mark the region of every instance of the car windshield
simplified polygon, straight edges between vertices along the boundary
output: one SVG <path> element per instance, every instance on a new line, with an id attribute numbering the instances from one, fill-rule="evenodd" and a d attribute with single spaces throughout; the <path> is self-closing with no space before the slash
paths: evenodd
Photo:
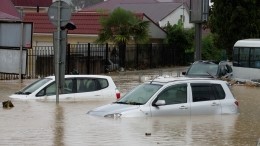
<path id="1" fill-rule="evenodd" d="M 186 75 L 189 75 L 187 76 L 192 75 L 190 76 L 195 75 L 203 75 L 201 76 L 215 75 L 213 76 L 217 75 L 218 69 L 218 64 L 208 63 L 199 63 L 195 64 L 191 65 L 191 66 Z"/>
<path id="2" fill-rule="evenodd" d="M 138 86 L 129 92 L 122 98 L 116 102 L 114 103 L 123 104 L 127 104 L 140 105 L 144 104 L 159 90 L 162 86 L 163 85 L 155 84 L 150 84 L 146 83 L 148 84 L 143 84 Z"/>
<path id="3" fill-rule="evenodd" d="M 31 84 L 27 86 L 21 90 L 15 93 L 18 94 L 24 94 L 28 95 L 32 93 L 33 92 L 38 89 L 46 83 L 50 81 L 52 79 L 48 78 L 45 78 L 38 80 Z"/>

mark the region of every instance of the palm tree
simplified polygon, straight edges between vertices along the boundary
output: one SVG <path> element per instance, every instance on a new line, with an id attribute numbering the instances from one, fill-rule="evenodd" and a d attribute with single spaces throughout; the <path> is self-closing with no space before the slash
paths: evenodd
<path id="1" fill-rule="evenodd" d="M 110 15 L 102 17 L 100 22 L 102 27 L 97 40 L 96 41 L 100 43 L 104 43 L 105 42 L 110 41 L 114 43 L 118 46 L 119 50 L 119 66 L 124 68 L 125 66 L 125 59 L 126 45 L 130 40 L 134 40 L 136 44 L 137 43 L 143 43 L 148 41 L 149 39 L 149 34 L 148 29 L 149 25 L 149 21 L 143 21 L 141 18 L 129 11 L 127 11 L 121 8 L 116 8 Z"/>

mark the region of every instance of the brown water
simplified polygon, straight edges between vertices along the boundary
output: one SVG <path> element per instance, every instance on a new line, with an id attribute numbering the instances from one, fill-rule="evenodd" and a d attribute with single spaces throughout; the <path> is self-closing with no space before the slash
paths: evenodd
<path id="1" fill-rule="evenodd" d="M 60 102 L 58 105 L 54 102 L 24 101 L 12 100 L 15 107 L 10 109 L 6 109 L 0 108 L 0 145 L 17 145 L 32 146 L 36 145 L 45 146 L 51 146 L 55 145 L 60 146 L 69 146 L 92 145 L 96 146 L 105 145 L 131 146 L 135 145 L 142 146 L 160 145 L 201 146 L 213 145 L 220 146 L 224 145 L 228 146 L 232 145 L 237 146 L 254 146 L 258 143 L 260 136 L 260 87 L 233 86 L 232 90 L 237 99 L 239 100 L 240 114 L 236 115 L 208 116 L 178 117 L 143 118 L 109 119 L 98 117 L 93 117 L 86 115 L 87 111 L 98 106 L 112 102 L 113 101 L 95 101 L 73 102 Z M 9 99 L 8 96 L 34 80 L 26 80 L 22 85 L 16 81 L 0 81 L 0 100 L 1 102 Z M 130 75 L 114 77 L 117 85 L 123 92 L 128 90 L 138 83 L 138 78 L 131 79 Z"/>

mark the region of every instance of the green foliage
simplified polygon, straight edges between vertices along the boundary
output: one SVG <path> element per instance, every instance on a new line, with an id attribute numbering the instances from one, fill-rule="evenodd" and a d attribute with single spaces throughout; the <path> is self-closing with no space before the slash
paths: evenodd
<path id="1" fill-rule="evenodd" d="M 209 22 L 209 26 L 211 30 L 215 35 L 216 45 L 219 48 L 226 49 L 228 54 L 227 54 L 230 59 L 232 59 L 232 48 L 234 44 L 237 40 L 249 38 L 255 38 L 260 37 L 260 4 L 259 0 L 214 0 L 213 6 L 210 12 Z"/>
<path id="2" fill-rule="evenodd" d="M 186 64 L 188 60 L 184 59 L 187 54 L 187 52 L 191 52 L 192 48 L 194 44 L 194 38 L 195 30 L 193 29 L 185 29 L 183 28 L 183 24 L 180 20 L 179 23 L 174 25 L 170 25 L 169 22 L 165 28 L 165 29 L 167 33 L 166 43 L 167 43 L 173 46 L 174 49 L 176 49 L 176 55 L 175 59 L 177 64 Z M 193 60 L 192 58 L 191 60 Z"/>
<path id="3" fill-rule="evenodd" d="M 173 44 L 178 49 L 183 51 L 181 52 L 183 52 L 187 51 L 191 49 L 193 45 L 194 39 L 195 30 L 193 29 L 185 29 L 184 30 L 183 25 L 180 21 L 177 25 L 170 25 L 169 22 L 165 28 L 165 29 L 167 33 L 166 43 Z"/>
<path id="4" fill-rule="evenodd" d="M 203 38 L 202 39 L 202 52 L 201 57 L 202 55 L 202 60 L 222 60 L 226 58 L 223 58 L 222 50 L 218 49 L 215 45 L 214 42 L 214 38 L 213 34 L 210 34 L 208 35 Z"/>
<path id="5" fill-rule="evenodd" d="M 96 42 L 100 43 L 104 43 L 105 42 L 110 41 L 118 45 L 119 51 L 119 59 L 120 59 L 119 63 L 120 67 L 125 67 L 125 55 L 126 45 L 130 40 L 134 40 L 137 43 L 144 43 L 149 40 L 149 21 L 144 21 L 140 18 L 131 12 L 125 10 L 121 8 L 116 8 L 110 15 L 102 17 L 100 21 L 102 28 L 96 41 Z"/>
<path id="6" fill-rule="evenodd" d="M 126 43 L 132 39 L 139 43 L 146 42 L 149 38 L 148 31 L 149 21 L 144 21 L 138 18 L 136 15 L 129 11 L 127 11 L 121 8 L 117 8 L 108 16 L 104 16 L 100 21 L 102 28 L 98 38 L 96 41 L 102 43 L 106 42 L 107 41 L 111 41 L 117 44 L 124 43 Z"/>

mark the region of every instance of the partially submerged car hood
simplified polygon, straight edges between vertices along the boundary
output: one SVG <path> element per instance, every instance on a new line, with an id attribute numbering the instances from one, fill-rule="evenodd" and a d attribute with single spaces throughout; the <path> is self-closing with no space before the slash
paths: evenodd
<path id="1" fill-rule="evenodd" d="M 105 105 L 89 111 L 87 114 L 92 115 L 99 116 L 103 116 L 103 117 L 108 114 L 121 113 L 126 111 L 130 111 L 136 109 L 140 108 L 139 107 L 139 105 L 134 105 L 124 104 L 110 103 L 112 104 Z"/>
<path id="2" fill-rule="evenodd" d="M 28 95 L 14 94 L 13 94 L 9 96 L 9 98 L 20 99 L 27 99 Z"/>

